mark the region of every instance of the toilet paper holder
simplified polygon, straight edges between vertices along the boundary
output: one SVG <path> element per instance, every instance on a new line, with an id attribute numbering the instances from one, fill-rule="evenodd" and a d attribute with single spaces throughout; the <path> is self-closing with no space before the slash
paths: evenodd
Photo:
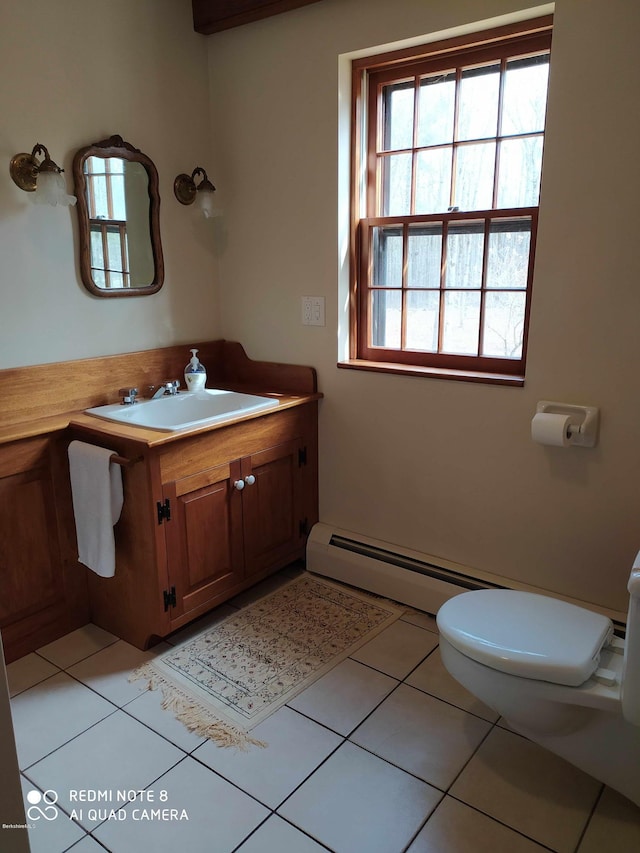
<path id="1" fill-rule="evenodd" d="M 598 438 L 599 412 L 598 407 L 583 406 L 551 401 L 539 401 L 535 413 L 544 413 L 566 415 L 572 416 L 572 422 L 569 428 L 572 446 L 595 447 Z"/>

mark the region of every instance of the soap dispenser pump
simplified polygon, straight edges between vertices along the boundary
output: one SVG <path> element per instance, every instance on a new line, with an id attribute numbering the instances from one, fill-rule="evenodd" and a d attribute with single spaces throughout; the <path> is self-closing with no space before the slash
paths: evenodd
<path id="1" fill-rule="evenodd" d="M 185 369 L 184 376 L 188 392 L 192 392 L 204 390 L 207 376 L 205 368 L 197 357 L 198 349 L 191 349 L 192 357 Z"/>

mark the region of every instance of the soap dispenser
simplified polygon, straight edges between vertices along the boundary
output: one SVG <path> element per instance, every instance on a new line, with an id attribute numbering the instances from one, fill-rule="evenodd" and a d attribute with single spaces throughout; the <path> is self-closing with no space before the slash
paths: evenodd
<path id="1" fill-rule="evenodd" d="M 192 357 L 185 369 L 184 375 L 188 392 L 192 392 L 204 390 L 207 376 L 205 368 L 197 357 L 198 349 L 191 349 Z"/>

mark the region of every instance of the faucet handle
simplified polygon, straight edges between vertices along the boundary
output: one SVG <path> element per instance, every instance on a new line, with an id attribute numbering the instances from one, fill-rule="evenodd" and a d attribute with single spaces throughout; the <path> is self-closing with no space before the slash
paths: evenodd
<path id="1" fill-rule="evenodd" d="M 171 380 L 164 383 L 167 393 L 171 395 L 177 394 L 179 389 L 181 384 L 179 380 Z"/>
<path id="2" fill-rule="evenodd" d="M 118 393 L 121 397 L 121 405 L 131 405 L 136 402 L 136 398 L 139 392 L 137 388 L 133 387 L 129 388 L 123 388 L 119 389 Z"/>

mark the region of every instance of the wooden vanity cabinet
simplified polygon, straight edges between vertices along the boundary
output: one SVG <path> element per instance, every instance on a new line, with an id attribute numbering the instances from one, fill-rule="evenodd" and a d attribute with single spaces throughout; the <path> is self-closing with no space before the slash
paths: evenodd
<path id="1" fill-rule="evenodd" d="M 92 621 L 142 649 L 294 560 L 304 557 L 307 534 L 317 517 L 317 401 L 285 409 L 143 450 L 142 461 L 124 470 L 125 500 L 121 520 L 116 527 L 116 573 L 114 578 L 100 578 L 89 573 Z M 110 447 L 135 459 L 136 448 L 113 440 Z"/>
<path id="2" fill-rule="evenodd" d="M 279 410 L 190 434 L 167 434 L 108 423 L 84 414 L 85 409 L 117 401 L 119 387 L 145 387 L 181 375 L 187 356 L 183 345 L 108 356 L 0 370 L 0 390 L 3 402 L 0 418 L 0 624 L 6 659 L 12 661 L 91 621 L 142 649 L 291 561 L 304 556 L 306 533 L 317 519 L 317 375 L 312 367 L 251 360 L 238 342 L 219 340 L 194 342 L 213 387 L 279 396 Z M 117 558 L 116 576 L 103 579 L 79 563 L 66 448 L 74 438 L 112 449 L 131 464 L 123 465 L 124 509 L 114 529 Z"/>
<path id="3" fill-rule="evenodd" d="M 170 517 L 166 522 L 167 565 L 170 587 L 168 595 L 172 625 L 177 626 L 209 606 L 230 590 L 291 562 L 303 553 L 308 522 L 303 506 L 304 478 L 304 446 L 302 436 L 163 485 L 163 511 Z"/>
<path id="4" fill-rule="evenodd" d="M 38 437 L 0 446 L 0 575 L 2 586 L 0 601 L 0 623 L 7 662 L 12 661 L 89 621 L 85 572 L 64 559 L 70 534 L 68 508 L 70 497 L 64 473 L 63 446 L 55 437 Z"/>

